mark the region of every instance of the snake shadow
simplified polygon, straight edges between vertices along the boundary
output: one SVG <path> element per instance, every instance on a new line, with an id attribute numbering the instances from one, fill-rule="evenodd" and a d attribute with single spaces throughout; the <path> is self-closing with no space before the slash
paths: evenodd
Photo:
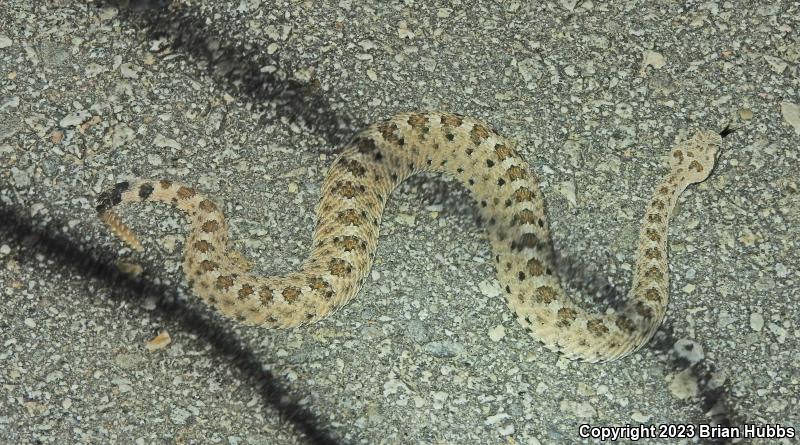
<path id="1" fill-rule="evenodd" d="M 0 240 L 18 248 L 20 253 L 17 259 L 19 263 L 41 264 L 35 256 L 42 255 L 60 265 L 66 270 L 103 283 L 112 291 L 109 298 L 118 301 L 138 302 L 147 297 L 156 297 L 156 312 L 167 321 L 180 325 L 183 330 L 195 335 L 213 347 L 217 356 L 228 359 L 225 364 L 238 370 L 251 387 L 256 388 L 264 406 L 277 412 L 285 424 L 292 426 L 295 432 L 313 445 L 334 445 L 338 443 L 321 425 L 320 419 L 296 402 L 299 398 L 282 385 L 271 372 L 265 369 L 259 357 L 219 323 L 207 318 L 192 308 L 181 302 L 175 288 L 157 284 L 149 280 L 132 278 L 118 269 L 111 260 L 115 255 L 90 246 L 81 245 L 58 228 L 67 226 L 64 221 L 54 220 L 42 226 L 22 215 L 27 213 L 24 209 L 11 207 L 0 203 Z"/>

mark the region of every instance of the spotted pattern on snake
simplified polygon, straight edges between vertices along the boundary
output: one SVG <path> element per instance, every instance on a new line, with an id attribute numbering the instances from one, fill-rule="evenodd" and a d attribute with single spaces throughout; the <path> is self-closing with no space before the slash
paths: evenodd
<path id="1" fill-rule="evenodd" d="M 383 211 L 390 194 L 403 180 L 416 173 L 426 171 L 444 172 L 455 177 L 468 189 L 485 221 L 497 274 L 506 302 L 521 325 L 548 348 L 572 358 L 593 362 L 613 360 L 637 350 L 651 338 L 665 316 L 669 290 L 667 251 L 668 221 L 679 196 L 689 184 L 705 180 L 714 166 L 723 134 L 701 131 L 672 149 L 670 173 L 656 187 L 642 218 L 632 286 L 624 307 L 612 312 L 590 311 L 574 303 L 560 286 L 542 197 L 537 180 L 510 140 L 500 135 L 483 122 L 456 114 L 433 112 L 404 113 L 372 125 L 359 133 L 334 161 L 325 178 L 316 210 L 317 218 L 311 251 L 299 270 L 283 276 L 252 275 L 228 243 L 228 228 L 218 205 L 186 185 L 166 180 L 138 180 L 120 183 L 99 196 L 97 211 L 107 226 L 135 251 L 143 248 L 133 233 L 113 211 L 121 203 L 152 201 L 170 204 L 189 214 L 191 226 L 185 246 L 183 267 L 191 289 L 213 308 L 246 324 L 275 328 L 288 328 L 316 322 L 344 305 L 358 293 L 373 263 Z"/>

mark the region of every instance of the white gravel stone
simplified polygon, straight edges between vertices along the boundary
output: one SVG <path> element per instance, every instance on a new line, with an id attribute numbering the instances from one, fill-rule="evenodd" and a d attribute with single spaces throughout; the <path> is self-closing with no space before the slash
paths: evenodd
<path id="1" fill-rule="evenodd" d="M 754 312 L 750 314 L 750 318 L 749 320 L 751 329 L 757 332 L 759 332 L 763 329 L 764 325 L 764 318 L 760 313 Z"/>
<path id="2" fill-rule="evenodd" d="M 781 103 L 781 112 L 785 121 L 793 127 L 796 134 L 800 134 L 800 107 L 796 104 L 789 102 L 785 101 Z"/>

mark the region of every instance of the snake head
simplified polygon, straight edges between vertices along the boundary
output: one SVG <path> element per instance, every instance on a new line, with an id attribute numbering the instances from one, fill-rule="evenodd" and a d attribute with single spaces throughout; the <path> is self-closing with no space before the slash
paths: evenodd
<path id="1" fill-rule="evenodd" d="M 717 133 L 712 131 L 699 131 L 687 140 L 680 143 L 673 149 L 670 158 L 671 165 L 672 169 L 680 178 L 688 183 L 695 183 L 704 181 L 710 174 L 713 169 L 719 154 L 719 149 L 722 143 L 723 133 L 726 135 L 731 132 L 728 128 L 721 133 Z"/>

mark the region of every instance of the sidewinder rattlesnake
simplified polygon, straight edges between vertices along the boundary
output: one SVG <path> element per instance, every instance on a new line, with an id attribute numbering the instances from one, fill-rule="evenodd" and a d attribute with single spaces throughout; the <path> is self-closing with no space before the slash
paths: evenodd
<path id="1" fill-rule="evenodd" d="M 671 150 L 671 171 L 655 189 L 642 220 L 631 289 L 625 306 L 613 313 L 590 312 L 575 304 L 562 289 L 556 271 L 542 195 L 526 161 L 514 150 L 514 144 L 478 120 L 451 113 L 423 112 L 400 114 L 362 130 L 334 161 L 322 184 L 311 253 L 297 272 L 272 277 L 252 275 L 228 243 L 228 231 L 224 216 L 217 205 L 188 186 L 166 180 L 139 179 L 117 184 L 99 196 L 97 210 L 100 217 L 128 246 L 141 251 L 141 243 L 113 211 L 113 207 L 126 202 L 153 201 L 173 204 L 191 217 L 191 229 L 186 240 L 183 267 L 191 288 L 206 302 L 224 314 L 244 323 L 272 328 L 286 328 L 316 322 L 346 304 L 359 291 L 371 267 L 378 240 L 379 226 L 388 196 L 403 180 L 420 171 L 445 172 L 455 177 L 469 189 L 486 224 L 498 277 L 507 303 L 522 326 L 551 350 L 591 362 L 614 360 L 638 349 L 650 339 L 664 318 L 668 297 L 667 233 L 669 219 L 679 196 L 689 184 L 705 180 L 713 169 L 722 137 L 729 133 L 699 132 Z"/>

